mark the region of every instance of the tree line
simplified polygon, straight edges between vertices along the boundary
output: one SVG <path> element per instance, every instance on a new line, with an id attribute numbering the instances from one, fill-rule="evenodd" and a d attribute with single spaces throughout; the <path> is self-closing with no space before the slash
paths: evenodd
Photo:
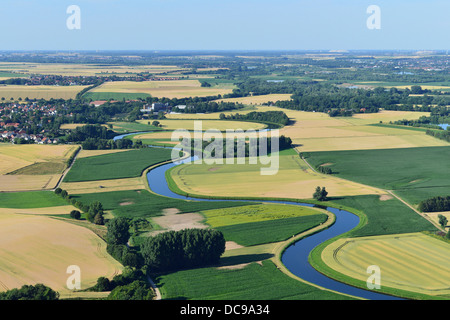
<path id="1" fill-rule="evenodd" d="M 418 209 L 422 212 L 437 212 L 450 211 L 450 196 L 437 196 L 432 198 L 424 200 L 419 203 Z"/>
<path id="2" fill-rule="evenodd" d="M 241 114 L 237 113 L 228 115 L 228 116 L 223 113 L 220 114 L 219 118 L 222 120 L 234 120 L 253 121 L 272 124 L 287 125 L 289 122 L 289 117 L 282 111 L 272 111 L 260 112 L 254 111 L 247 114 Z"/>
<path id="3" fill-rule="evenodd" d="M 272 137 L 267 137 L 262 148 L 261 137 L 254 138 L 250 137 L 247 139 L 232 139 L 232 140 L 224 138 L 222 142 L 217 143 L 216 141 L 208 141 L 193 139 L 189 142 L 184 140 L 181 143 L 184 148 L 191 150 L 191 155 L 193 156 L 200 150 L 205 157 L 220 157 L 233 158 L 242 156 L 245 157 L 262 155 L 263 156 L 268 155 L 272 149 Z M 283 135 L 273 138 L 278 140 L 278 151 L 280 151 L 292 148 L 292 139 Z M 201 144 L 201 150 L 197 149 Z M 233 147 L 229 150 L 229 145 Z M 179 156 L 182 156 L 181 152 Z"/>
<path id="4" fill-rule="evenodd" d="M 82 148 L 86 150 L 94 150 L 117 149 L 122 149 L 141 148 L 145 146 L 141 140 L 134 141 L 129 139 L 124 139 L 112 140 L 117 134 L 113 131 L 108 129 L 101 125 L 97 124 L 95 125 L 87 125 L 78 127 L 65 136 L 64 139 L 66 142 L 70 142 L 74 143 L 81 144 Z"/>

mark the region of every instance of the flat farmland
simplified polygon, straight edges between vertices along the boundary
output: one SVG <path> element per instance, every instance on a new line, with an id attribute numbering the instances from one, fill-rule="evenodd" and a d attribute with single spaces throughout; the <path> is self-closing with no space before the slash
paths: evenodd
<path id="1" fill-rule="evenodd" d="M 88 86 L 54 86 L 42 85 L 32 86 L 10 85 L 0 85 L 0 98 L 5 98 L 6 102 L 12 98 L 17 101 L 20 97 L 23 101 L 25 98 L 34 99 L 44 99 L 49 100 L 53 98 L 56 99 L 75 99 L 76 94 Z"/>
<path id="2" fill-rule="evenodd" d="M 36 163 L 57 162 L 61 163 L 65 162 L 76 149 L 78 146 L 68 145 L 39 145 L 35 144 L 23 145 L 16 145 L 4 143 L 0 143 L 0 174 L 5 174 Z"/>
<path id="3" fill-rule="evenodd" d="M 313 151 L 350 150 L 409 148 L 431 146 L 446 146 L 450 144 L 444 141 L 426 135 L 424 131 L 416 131 L 405 128 L 379 127 L 373 125 L 392 122 L 404 119 L 417 119 L 423 116 L 429 116 L 429 113 L 423 112 L 395 111 L 381 111 L 375 114 L 357 114 L 352 117 L 330 117 L 326 113 L 298 111 L 266 106 L 255 106 L 244 110 L 236 110 L 224 112 L 225 116 L 237 113 L 246 114 L 253 111 L 263 112 L 268 111 L 283 111 L 293 122 L 279 130 L 280 134 L 291 138 L 297 150 L 301 152 Z M 167 116 L 172 119 L 219 119 L 220 112 L 209 114 L 174 114 Z"/>
<path id="4" fill-rule="evenodd" d="M 257 205 L 244 206 L 232 208 L 224 208 L 199 212 L 206 218 L 205 222 L 213 228 L 253 222 L 270 221 L 303 216 L 314 215 L 321 213 L 320 211 L 314 208 L 293 205 L 277 204 L 255 204 Z"/>
<path id="5" fill-rule="evenodd" d="M 201 87 L 201 83 L 197 80 L 177 80 L 173 81 L 154 81 L 134 82 L 128 81 L 112 82 L 108 82 L 88 92 L 97 93 L 103 92 L 114 93 L 144 93 L 149 94 L 154 97 L 178 98 L 193 97 L 202 97 L 228 94 L 231 93 L 233 88 L 211 87 Z"/>
<path id="6" fill-rule="evenodd" d="M 450 153 L 450 146 L 445 147 L 431 147 L 396 149 L 336 151 L 324 152 L 313 152 L 305 154 L 308 162 L 317 167 L 326 164 L 333 171 L 335 176 L 383 189 L 393 190 L 411 204 L 417 204 L 421 201 L 430 197 L 450 193 L 449 175 L 450 167 L 448 160 Z"/>
<path id="7" fill-rule="evenodd" d="M 171 150 L 167 149 L 149 148 L 143 148 L 124 152 L 120 152 L 77 159 L 72 168 L 64 178 L 64 182 L 76 182 L 102 180 L 140 177 L 144 169 L 154 164 L 166 161 L 171 159 Z"/>
<path id="8" fill-rule="evenodd" d="M 323 223 L 328 219 L 327 215 L 320 210 L 315 208 L 281 204 L 256 204 L 256 205 L 217 209 L 204 211 L 199 212 L 206 218 L 205 223 L 218 230 L 223 233 L 227 241 L 232 241 L 243 246 L 252 246 L 283 241 Z"/>
<path id="9" fill-rule="evenodd" d="M 270 94 L 266 95 L 258 95 L 247 97 L 220 99 L 215 101 L 218 102 L 227 102 L 240 103 L 246 105 L 259 105 L 271 102 L 276 103 L 274 102 L 280 101 L 291 100 L 291 94 Z"/>
<path id="10" fill-rule="evenodd" d="M 162 65 L 129 66 L 113 65 L 107 66 L 94 64 L 46 63 L 0 63 L 0 69 L 6 69 L 27 74 L 41 74 L 50 75 L 73 76 L 100 76 L 121 75 L 128 76 L 139 73 L 146 72 L 154 74 L 179 71 L 185 71 L 190 69 L 181 68 L 176 66 Z"/>
<path id="11" fill-rule="evenodd" d="M 76 265 L 80 267 L 82 274 L 81 288 L 85 289 L 95 284 L 99 276 L 111 277 L 121 272 L 122 266 L 106 253 L 106 245 L 96 234 L 83 227 L 45 216 L 25 214 L 11 214 L 0 209 L 0 257 L 0 292 L 30 284 L 42 283 L 59 292 L 62 298 L 74 294 L 65 286 L 68 278 L 67 268 L 72 265 Z"/>
<path id="12" fill-rule="evenodd" d="M 130 190 L 145 189 L 146 184 L 143 178 L 138 177 L 136 178 L 119 179 L 101 180 L 92 181 L 76 182 L 63 182 L 60 187 L 65 190 L 70 194 L 78 194 L 91 193 L 104 192 L 117 191 Z"/>
<path id="13" fill-rule="evenodd" d="M 243 255 L 234 261 L 250 263 L 243 268 L 218 268 L 214 267 L 180 271 L 165 275 L 158 276 L 155 280 L 161 291 L 163 299 L 221 300 L 314 300 L 318 299 L 333 300 L 349 299 L 345 296 L 320 289 L 291 278 L 278 270 L 276 265 L 271 261 L 256 262 L 253 260 L 266 259 L 271 254 L 254 254 L 250 255 Z M 222 258 L 224 262 L 228 259 Z"/>
<path id="14" fill-rule="evenodd" d="M 54 192 L 48 191 L 35 191 L 31 192 L 22 192 L 0 193 L 0 207 L 3 208 L 27 209 L 34 208 L 42 208 L 63 206 L 67 206 L 67 201 L 58 196 Z"/>
<path id="15" fill-rule="evenodd" d="M 33 144 L 27 145 L 18 145 L 6 144 L 0 143 L 0 191 L 22 191 L 51 189 L 55 187 L 66 167 L 66 163 L 77 147 L 72 145 L 37 145 Z"/>
<path id="16" fill-rule="evenodd" d="M 201 126 L 202 130 L 215 130 L 224 131 L 228 129 L 233 130 L 247 130 L 251 129 L 254 130 L 258 130 L 266 128 L 266 125 L 259 123 L 253 122 L 249 122 L 226 120 L 158 120 L 162 126 L 163 129 L 170 130 L 175 130 L 179 129 L 190 130 L 190 131 L 196 129 L 196 124 Z M 139 123 L 145 124 L 148 120 L 138 120 Z"/>
<path id="17" fill-rule="evenodd" d="M 376 194 L 380 195 L 384 193 L 378 189 L 349 181 L 319 174 L 311 170 L 300 158 L 292 149 L 289 154 L 283 153 L 279 157 L 279 171 L 274 175 L 261 175 L 261 169 L 270 165 L 250 164 L 247 158 L 245 164 L 224 164 L 220 165 L 198 164 L 186 164 L 178 166 L 171 170 L 170 175 L 176 185 L 183 191 L 189 194 L 194 194 L 212 196 L 249 197 L 265 197 L 309 199 L 317 186 L 325 186 L 330 195 L 337 196 L 343 196 L 369 194 Z"/>
<path id="18" fill-rule="evenodd" d="M 416 131 L 399 128 L 378 127 L 373 124 L 385 123 L 402 119 L 416 119 L 428 113 L 420 113 L 389 111 L 383 111 L 376 114 L 362 114 L 351 117 L 341 117 L 331 118 L 327 115 L 322 113 L 311 113 L 308 115 L 303 112 L 295 111 L 285 113 L 294 121 L 293 125 L 286 126 L 280 130 L 280 134 L 290 137 L 295 145 L 297 150 L 301 152 L 312 151 L 350 150 L 400 148 L 408 148 L 430 146 L 442 146 L 449 145 L 448 143 L 426 135 L 424 131 Z"/>
<path id="19" fill-rule="evenodd" d="M 322 253 L 322 258 L 327 265 L 336 271 L 354 278 L 364 281 L 368 279 L 367 268 L 372 265 L 380 266 L 381 273 L 381 286 L 400 289 L 432 295 L 450 295 L 450 289 L 448 285 L 450 281 L 450 244 L 421 233 L 341 239 L 327 246 Z"/>

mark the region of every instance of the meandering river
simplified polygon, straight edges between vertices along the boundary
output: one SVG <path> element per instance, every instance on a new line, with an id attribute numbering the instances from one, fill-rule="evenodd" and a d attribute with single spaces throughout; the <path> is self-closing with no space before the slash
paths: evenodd
<path id="1" fill-rule="evenodd" d="M 281 258 L 282 263 L 287 267 L 290 272 L 304 280 L 327 289 L 365 299 L 376 300 L 402 300 L 399 298 L 379 293 L 375 291 L 357 288 L 332 279 L 319 272 L 311 266 L 308 260 L 309 255 L 312 250 L 321 243 L 351 230 L 357 226 L 359 222 L 359 217 L 347 211 L 329 207 L 325 209 L 334 214 L 336 218 L 334 224 L 328 228 L 298 241 L 289 246 L 284 252 Z M 177 194 L 169 188 L 166 178 L 166 171 L 177 165 L 191 162 L 194 158 L 188 158 L 181 161 L 164 164 L 151 169 L 147 174 L 147 178 L 150 189 L 157 194 L 169 197 L 186 200 L 205 201 L 243 201 L 243 199 L 235 200 L 220 200 L 196 198 Z M 275 201 L 249 200 L 250 202 L 269 203 L 279 203 L 304 206 L 312 207 L 313 204 L 284 201 Z M 127 135 L 123 135 L 116 138 L 122 138 Z"/>

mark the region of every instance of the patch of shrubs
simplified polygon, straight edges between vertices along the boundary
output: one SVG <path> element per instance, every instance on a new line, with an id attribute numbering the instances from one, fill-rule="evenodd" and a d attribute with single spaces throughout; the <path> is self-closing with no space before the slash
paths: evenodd
<path id="1" fill-rule="evenodd" d="M 0 292 L 0 300 L 59 300 L 59 293 L 46 286 L 42 284 L 37 284 L 35 285 L 25 285 L 18 289 L 17 288 L 9 290 L 5 292 Z"/>
<path id="2" fill-rule="evenodd" d="M 99 225 L 105 225 L 104 212 L 103 205 L 97 201 L 88 205 L 82 203 L 73 198 L 71 198 L 67 191 L 60 188 L 56 188 L 54 192 L 61 197 L 68 201 L 72 205 L 85 213 L 86 219 L 92 223 Z M 78 220 L 81 219 L 81 214 L 78 210 L 74 210 L 69 213 L 71 217 Z"/>
<path id="3" fill-rule="evenodd" d="M 331 168 L 324 166 L 318 166 L 317 169 L 318 172 L 325 174 L 331 174 L 333 173 Z"/>

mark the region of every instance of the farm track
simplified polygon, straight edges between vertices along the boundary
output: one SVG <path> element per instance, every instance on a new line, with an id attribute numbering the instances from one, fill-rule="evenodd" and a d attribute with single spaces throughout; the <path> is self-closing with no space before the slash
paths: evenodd
<path id="1" fill-rule="evenodd" d="M 73 166 L 76 160 L 82 149 L 81 147 L 79 148 L 78 148 L 76 152 L 70 165 L 69 166 L 61 176 L 56 185 L 54 189 L 52 189 L 53 191 L 58 188 L 61 184 L 65 177 Z"/>

